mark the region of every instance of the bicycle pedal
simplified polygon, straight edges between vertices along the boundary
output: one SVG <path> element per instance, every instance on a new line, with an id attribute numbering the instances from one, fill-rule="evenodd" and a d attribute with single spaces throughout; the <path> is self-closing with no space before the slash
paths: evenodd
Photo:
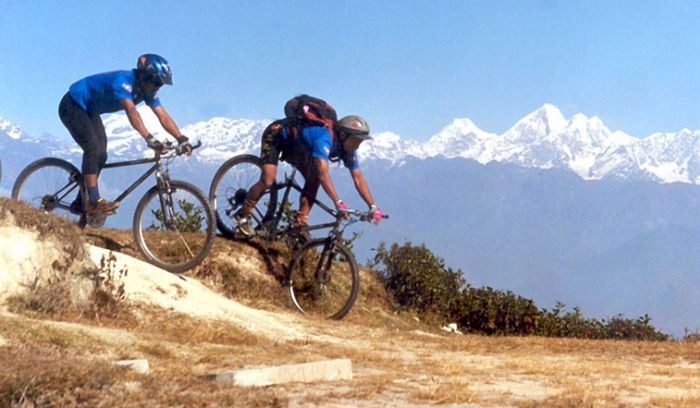
<path id="1" fill-rule="evenodd" d="M 107 216 L 103 216 L 91 216 L 87 217 L 87 224 L 91 226 L 91 227 L 98 228 L 102 227 L 105 224 Z"/>

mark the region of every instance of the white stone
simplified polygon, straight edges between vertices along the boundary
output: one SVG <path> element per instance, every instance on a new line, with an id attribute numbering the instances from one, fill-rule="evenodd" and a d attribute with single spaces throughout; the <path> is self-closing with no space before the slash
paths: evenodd
<path id="1" fill-rule="evenodd" d="M 299 364 L 277 366 L 269 367 L 249 368 L 219 373 L 212 376 L 215 380 L 230 383 L 232 383 L 237 386 L 263 386 L 295 382 L 306 382 L 352 380 L 352 364 L 350 359 L 337 359 L 324 361 Z"/>
<path id="2" fill-rule="evenodd" d="M 144 359 L 134 359 L 132 360 L 121 360 L 113 362 L 114 365 L 121 366 L 125 366 L 136 372 L 143 374 L 149 374 L 149 365 L 148 360 Z"/>

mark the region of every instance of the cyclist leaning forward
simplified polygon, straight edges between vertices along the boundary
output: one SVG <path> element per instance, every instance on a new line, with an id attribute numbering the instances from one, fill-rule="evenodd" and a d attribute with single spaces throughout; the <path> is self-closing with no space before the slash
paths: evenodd
<path id="1" fill-rule="evenodd" d="M 161 104 L 157 92 L 163 84 L 172 85 L 172 74 L 169 64 L 163 57 L 153 54 L 145 54 L 138 57 L 136 69 L 113 71 L 89 76 L 74 83 L 59 103 L 59 117 L 83 151 L 82 170 L 89 198 L 87 212 L 93 216 L 105 216 L 113 212 L 120 203 L 108 201 L 100 197 L 97 180 L 99 175 L 107 160 L 107 143 L 105 130 L 100 115 L 124 110 L 132 127 L 145 139 L 149 147 L 155 150 L 163 149 L 163 145 L 150 134 L 135 106 L 143 100 L 152 109 L 165 130 L 175 138 L 183 149 L 190 155 L 192 150 L 187 137 L 181 134 L 180 130 Z M 83 204 L 80 192 L 71 205 L 71 212 L 79 214 L 83 212 Z"/>
<path id="2" fill-rule="evenodd" d="M 368 204 L 375 225 L 381 220 L 382 212 L 377 206 L 359 166 L 357 155 L 357 149 L 363 141 L 371 139 L 367 122 L 359 116 L 350 115 L 324 125 L 294 121 L 287 118 L 272 122 L 263 133 L 261 143 L 261 156 L 263 167 L 260 180 L 249 189 L 242 209 L 234 216 L 240 233 L 248 237 L 254 236 L 255 232 L 250 217 L 253 209 L 266 189 L 272 185 L 275 180 L 279 158 L 298 169 L 305 179 L 299 208 L 293 226 L 302 226 L 307 224 L 312 203 L 321 185 L 340 213 L 350 208 L 339 198 L 330 176 L 330 162 L 342 162 L 349 170 L 359 196 Z"/>

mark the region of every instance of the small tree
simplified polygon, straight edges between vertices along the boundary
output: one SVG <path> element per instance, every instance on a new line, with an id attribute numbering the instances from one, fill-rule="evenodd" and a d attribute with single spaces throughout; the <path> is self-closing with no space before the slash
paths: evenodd
<path id="1" fill-rule="evenodd" d="M 176 211 L 175 214 L 177 225 L 178 232 L 196 232 L 201 230 L 204 219 L 203 213 L 203 209 L 184 199 L 179 199 L 177 202 L 181 211 Z M 161 226 L 152 221 L 148 229 L 163 229 L 164 224 L 164 218 L 161 209 L 150 210 Z"/>

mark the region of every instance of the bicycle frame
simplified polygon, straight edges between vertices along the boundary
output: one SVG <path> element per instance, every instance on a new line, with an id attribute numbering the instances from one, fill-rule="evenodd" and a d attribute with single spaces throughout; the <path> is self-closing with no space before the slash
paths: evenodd
<path id="1" fill-rule="evenodd" d="M 113 168 L 126 167 L 143 164 L 154 163 L 146 172 L 135 181 L 113 201 L 120 202 L 136 189 L 140 185 L 151 175 L 160 171 L 161 167 L 161 159 L 159 155 L 155 157 L 146 159 L 142 159 L 118 162 L 108 163 L 103 167 L 104 169 Z M 156 174 L 157 179 L 160 179 L 161 175 Z"/>
<path id="2" fill-rule="evenodd" d="M 148 169 L 135 181 L 120 194 L 114 201 L 121 202 L 153 174 L 156 173 L 157 185 L 161 186 L 163 177 L 160 172 L 162 167 L 162 154 L 158 154 L 150 158 L 108 163 L 102 169 L 106 169 L 124 167 L 153 163 L 153 165 Z M 45 206 L 55 208 L 61 208 L 68 211 L 71 207 L 60 203 L 61 200 L 75 190 L 76 187 L 80 189 L 83 201 L 83 208 L 87 208 L 87 204 L 88 196 L 84 182 L 84 176 L 80 172 L 78 176 L 58 191 L 54 196 L 60 198 L 44 203 Z M 162 208 L 164 215 L 166 208 Z M 172 156 L 166 156 L 167 159 Z M 163 204 L 161 199 L 161 206 Z"/>
<path id="3" fill-rule="evenodd" d="M 279 203 L 279 207 L 271 220 L 265 223 L 270 227 L 269 230 L 273 239 L 283 235 L 296 233 L 304 231 L 312 231 L 336 227 L 340 224 L 340 220 L 336 211 L 314 197 L 306 197 L 311 200 L 312 204 L 317 206 L 336 219 L 335 221 L 316 225 L 299 227 L 290 227 L 282 231 L 278 227 L 284 213 L 286 203 L 288 202 L 291 191 L 295 190 L 302 195 L 304 194 L 303 189 L 295 180 L 297 169 L 293 168 L 292 172 L 289 175 L 285 174 L 285 178 L 283 182 L 279 183 L 276 181 L 269 189 L 284 190 L 283 198 Z"/>

